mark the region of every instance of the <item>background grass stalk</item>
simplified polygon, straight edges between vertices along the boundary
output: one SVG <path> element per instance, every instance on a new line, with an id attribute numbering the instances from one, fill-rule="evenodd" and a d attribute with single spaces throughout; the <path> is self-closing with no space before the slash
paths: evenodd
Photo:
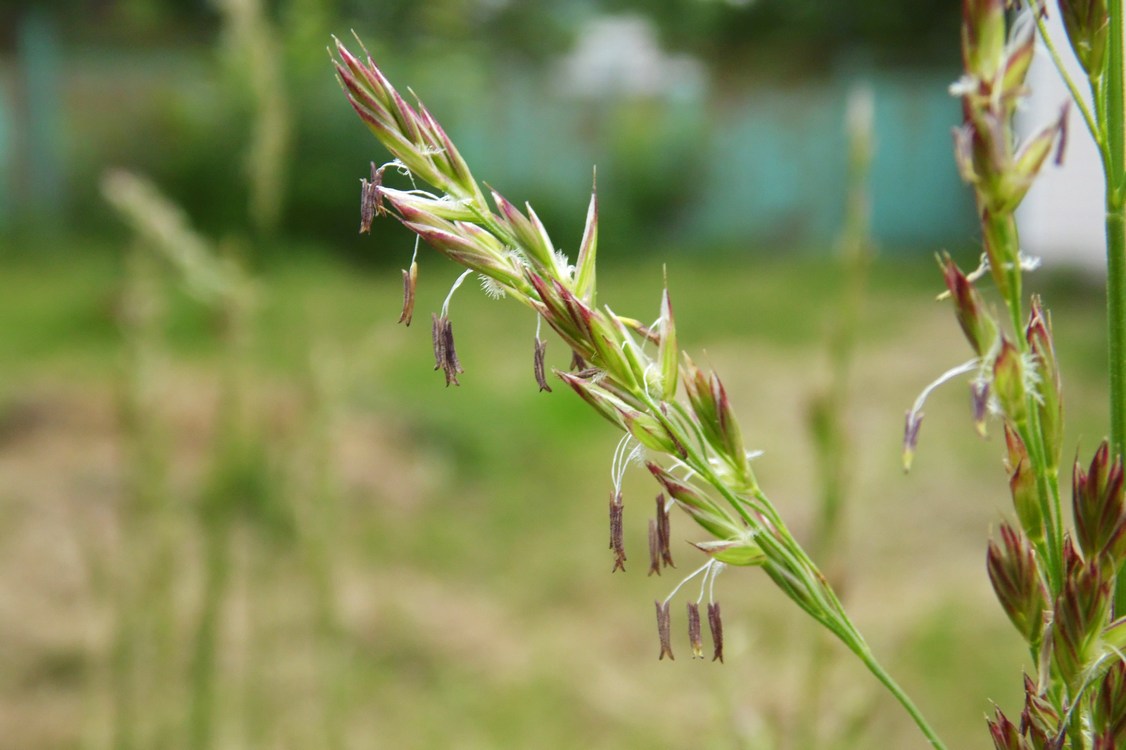
<path id="1" fill-rule="evenodd" d="M 325 694 L 322 736 L 323 748 L 335 750 L 345 747 L 344 727 L 347 710 L 351 705 L 347 676 L 347 638 L 338 610 L 336 584 L 340 567 L 334 553 L 334 541 L 339 537 L 343 491 L 333 451 L 344 387 L 351 373 L 345 373 L 340 353 L 326 351 L 323 347 L 309 355 L 306 385 L 311 411 L 304 437 L 305 462 L 309 465 L 308 485 L 293 504 L 298 514 L 298 530 L 301 535 L 301 550 L 308 568 L 315 607 L 314 615 L 319 647 L 324 653 L 318 678 Z"/>
<path id="2" fill-rule="evenodd" d="M 870 87 L 862 85 L 850 92 L 846 117 L 846 133 L 849 139 L 845 222 L 838 243 L 838 261 L 843 278 L 827 344 L 829 382 L 822 393 L 815 396 L 810 408 L 810 429 L 817 457 L 820 492 L 810 546 L 811 557 L 820 561 L 834 587 L 841 588 L 843 573 L 837 564 L 844 528 L 842 514 L 849 491 L 853 453 L 849 445 L 846 420 L 852 385 L 852 372 L 873 253 L 873 245 L 870 230 L 870 203 L 868 187 L 874 150 L 873 120 L 874 94 Z M 797 748 L 824 748 L 821 733 L 825 676 L 832 657 L 829 639 L 819 630 L 814 636 L 801 690 L 805 711 L 794 715 L 793 728 Z"/>
<path id="3" fill-rule="evenodd" d="M 268 18 L 260 0 L 216 0 L 215 6 L 221 11 L 227 50 L 234 73 L 246 79 L 242 83 L 248 97 L 252 99 L 252 123 L 245 164 L 249 192 L 249 217 L 254 228 L 259 234 L 269 235 L 276 229 L 285 201 L 284 188 L 292 144 L 290 107 L 286 90 L 285 73 L 278 39 L 280 35 Z"/>
<path id="4" fill-rule="evenodd" d="M 145 180 L 125 172 L 110 172 L 104 179 L 102 191 L 152 249 L 171 263 L 185 287 L 217 317 L 221 352 L 221 368 L 215 432 L 212 441 L 208 481 L 199 499 L 197 523 L 203 537 L 204 575 L 202 598 L 191 651 L 186 739 L 188 747 L 198 750 L 213 747 L 217 710 L 215 696 L 218 684 L 217 661 L 231 566 L 231 533 L 237 513 L 258 514 L 268 521 L 277 521 L 277 510 L 267 502 L 264 448 L 248 412 L 251 380 L 247 371 L 249 351 L 249 321 L 253 307 L 251 285 L 237 265 L 194 231 L 181 211 Z"/>
<path id="5" fill-rule="evenodd" d="M 848 432 L 845 421 L 852 381 L 851 375 L 856 352 L 857 336 L 867 293 L 872 254 L 872 240 L 870 232 L 870 204 L 867 182 L 870 176 L 873 148 L 871 89 L 864 87 L 850 93 L 850 110 L 867 109 L 866 113 L 850 113 L 849 134 L 850 143 L 845 223 L 839 241 L 838 260 L 843 278 L 827 345 L 829 381 L 824 393 L 816 399 L 811 410 L 811 427 L 819 463 L 820 497 L 811 546 L 811 555 L 829 563 L 840 540 L 840 516 L 849 484 L 849 468 L 852 456 L 846 438 Z"/>
<path id="6" fill-rule="evenodd" d="M 260 510 L 262 480 L 261 447 L 250 420 L 248 399 L 250 394 L 247 360 L 250 304 L 245 287 L 233 282 L 225 288 L 229 291 L 216 301 L 220 317 L 222 354 L 220 391 L 217 409 L 217 432 L 212 445 L 214 450 L 208 483 L 200 503 L 201 524 L 205 550 L 205 572 L 202 609 L 196 631 L 193 655 L 190 743 L 191 750 L 204 750 L 214 745 L 214 729 L 219 713 L 216 698 L 218 687 L 218 655 L 230 584 L 235 523 L 237 513 Z"/>
<path id="7" fill-rule="evenodd" d="M 190 671 L 191 688 L 188 719 L 187 746 L 190 750 L 206 750 L 214 746 L 214 729 L 216 722 L 217 662 L 220 628 L 230 573 L 230 541 L 225 522 L 212 522 L 205 535 L 205 559 L 204 600 L 195 633 Z"/>
<path id="8" fill-rule="evenodd" d="M 140 609 L 137 604 L 156 591 L 142 591 L 138 579 L 147 564 L 141 551 L 143 520 L 151 520 L 150 510 L 164 489 L 165 459 L 153 420 L 143 418 L 152 404 L 150 374 L 155 352 L 154 321 L 157 315 L 151 265 L 146 250 L 135 240 L 126 256 L 127 276 L 119 317 L 125 351 L 125 363 L 121 371 L 119 408 L 128 446 L 128 497 L 121 513 L 119 553 L 113 586 L 114 632 L 111 656 L 111 691 L 113 703 L 112 745 L 119 750 L 130 750 L 138 744 L 139 718 L 144 712 L 140 703 L 138 650 L 145 639 L 142 633 Z"/>
<path id="9" fill-rule="evenodd" d="M 120 609 L 115 660 L 120 673 L 115 694 L 119 706 L 118 721 L 135 725 L 142 742 L 168 743 L 176 734 L 171 693 L 175 684 L 175 633 L 176 611 L 173 587 L 177 540 L 175 511 L 168 482 L 169 462 L 166 426 L 152 414 L 158 402 L 155 372 L 163 355 L 158 324 L 163 320 L 155 260 L 150 249 L 135 240 L 126 258 L 127 275 L 120 316 L 126 362 L 122 375 L 121 416 L 128 443 L 128 500 L 121 518 L 122 556 L 115 599 Z M 126 748 L 125 734 L 131 730 L 119 725 L 118 747 Z"/>

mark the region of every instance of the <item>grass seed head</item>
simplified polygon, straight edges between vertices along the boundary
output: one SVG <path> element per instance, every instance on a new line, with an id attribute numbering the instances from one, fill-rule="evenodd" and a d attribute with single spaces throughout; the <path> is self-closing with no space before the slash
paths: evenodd
<path id="1" fill-rule="evenodd" d="M 988 728 L 996 750 L 1031 750 L 1028 744 L 1026 744 L 1017 727 L 1012 721 L 1008 719 L 999 707 L 995 706 L 994 716 L 987 719 Z"/>
<path id="2" fill-rule="evenodd" d="M 1026 674 L 1024 678 L 1025 701 L 1021 716 L 1021 730 L 1029 739 L 1033 748 L 1053 748 L 1055 739 L 1060 736 L 1060 716 L 1051 700 L 1039 690 L 1034 680 Z"/>
<path id="3" fill-rule="evenodd" d="M 997 324 L 989 313 L 975 287 L 949 256 L 945 255 L 940 261 L 944 275 L 944 279 L 954 305 L 957 319 L 966 338 L 978 356 L 983 356 L 992 350 L 998 331 Z"/>
<path id="4" fill-rule="evenodd" d="M 1107 0 L 1059 0 L 1058 3 L 1068 38 L 1078 60 L 1090 78 L 1097 79 L 1103 76 L 1106 59 L 1109 26 L 1110 25 Z"/>
<path id="5" fill-rule="evenodd" d="M 577 394 L 600 414 L 613 424 L 621 429 L 626 429 L 624 417 L 629 408 L 622 400 L 594 380 L 600 371 L 594 370 L 587 370 L 573 374 L 555 370 L 556 375 L 574 390 Z"/>
<path id="6" fill-rule="evenodd" d="M 1088 470 L 1084 472 L 1077 462 L 1073 469 L 1073 511 L 1078 542 L 1085 555 L 1091 558 L 1108 552 L 1115 561 L 1121 556 L 1123 543 L 1121 539 L 1126 533 L 1126 503 L 1124 499 L 1124 474 L 1121 459 L 1117 457 L 1111 461 L 1109 444 L 1104 440 L 1096 451 Z"/>
<path id="7" fill-rule="evenodd" d="M 1044 519 L 1031 461 L 1024 443 L 1020 436 L 1010 423 L 1006 421 L 1004 427 L 1007 450 L 1006 467 L 1010 475 L 1009 484 L 1013 505 L 1022 529 L 1034 544 L 1040 544 L 1044 541 L 1046 532 Z"/>
<path id="8" fill-rule="evenodd" d="M 679 366 L 679 355 L 674 317 L 666 279 L 666 287 L 663 291 L 658 329 L 659 330 L 658 361 L 660 365 L 662 396 L 662 400 L 669 401 L 675 399 L 678 382 Z"/>
<path id="9" fill-rule="evenodd" d="M 1047 606 L 1047 592 L 1030 545 L 1024 536 L 1007 524 L 1000 527 L 1001 542 L 990 541 L 987 554 L 987 569 L 990 580 L 1004 610 L 1014 625 L 1028 643 L 1034 645 L 1039 643 L 1043 630 L 1043 614 Z"/>
<path id="10" fill-rule="evenodd" d="M 1099 685 L 1093 705 L 1092 720 L 1092 729 L 1095 740 L 1094 746 L 1097 750 L 1118 748 L 1126 744 L 1126 661 L 1118 658 L 1110 667 Z"/>
<path id="11" fill-rule="evenodd" d="M 594 305 L 596 290 L 596 266 L 598 231 L 598 211 L 597 192 L 595 188 L 592 194 L 574 273 L 575 289 L 577 295 L 589 304 Z"/>
<path id="12" fill-rule="evenodd" d="M 1024 363 L 1018 348 L 1003 336 L 1001 347 L 993 365 L 993 382 L 998 401 L 1005 416 L 1017 426 L 1026 425 L 1028 418 Z"/>
<path id="13" fill-rule="evenodd" d="M 1062 447 L 1063 419 L 1061 382 L 1050 323 L 1038 296 L 1032 298 L 1032 311 L 1026 335 L 1032 355 L 1032 364 L 1037 395 L 1036 406 L 1044 442 L 1049 472 L 1058 469 Z"/>
<path id="14" fill-rule="evenodd" d="M 1099 560 L 1083 561 L 1074 550 L 1069 543 L 1068 569 L 1063 588 L 1055 602 L 1052 632 L 1052 655 L 1056 666 L 1065 684 L 1072 692 L 1077 688 L 1087 670 L 1100 656 L 1100 636 L 1111 605 L 1112 582 L 1110 573 Z"/>
<path id="15" fill-rule="evenodd" d="M 992 80 L 1000 68 L 1004 52 L 1006 31 L 1003 0 L 963 0 L 962 46 L 963 62 L 966 71 L 984 80 Z"/>

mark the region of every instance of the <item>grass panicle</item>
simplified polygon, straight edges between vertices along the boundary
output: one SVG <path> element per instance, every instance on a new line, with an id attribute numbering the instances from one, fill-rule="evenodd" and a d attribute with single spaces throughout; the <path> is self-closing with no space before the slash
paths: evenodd
<path id="1" fill-rule="evenodd" d="M 1035 2 L 1008 22 L 1002 0 L 967 0 L 963 5 L 963 76 L 953 90 L 961 98 L 964 120 L 955 133 L 955 155 L 962 177 L 974 189 L 982 231 L 983 263 L 1008 310 L 1007 322 L 994 318 L 974 285 L 985 273 L 965 274 L 946 256 L 941 261 L 948 294 L 958 322 L 976 357 L 966 369 L 974 374 L 975 422 L 982 425 L 986 400 L 1002 424 L 1006 440 L 1006 467 L 1017 525 L 1003 523 L 987 551 L 987 573 L 1002 607 L 1027 645 L 1035 673 L 1024 681 L 1025 709 L 1020 722 L 1012 722 L 998 707 L 987 725 L 997 750 L 1048 747 L 1073 750 L 1116 747 L 1118 730 L 1094 717 L 1107 706 L 1119 704 L 1117 676 L 1124 662 L 1118 639 L 1122 578 L 1119 574 L 1126 559 L 1123 519 L 1120 410 L 1124 393 L 1115 380 L 1123 361 L 1117 329 L 1125 289 L 1115 268 L 1125 246 L 1114 234 L 1121 221 L 1121 165 L 1112 166 L 1122 129 L 1121 82 L 1122 38 L 1106 29 L 1121 29 L 1121 6 L 1113 12 L 1099 0 L 1059 0 L 1068 39 L 1088 77 L 1095 103 L 1093 115 L 1061 65 L 1063 74 L 1105 160 L 1108 198 L 1108 315 L 1110 323 L 1111 441 L 1101 443 L 1085 472 L 1077 461 L 1073 470 L 1070 524 L 1061 497 L 1059 470 L 1063 429 L 1062 385 L 1049 313 L 1037 296 L 1024 300 L 1022 275 L 1035 264 L 1023 256 L 1014 212 L 1053 150 L 1059 163 L 1066 137 L 1067 103 L 1058 117 L 1021 141 L 1014 130 L 1013 117 L 1026 93 L 1025 82 L 1037 29 L 1058 66 L 1061 60 L 1043 21 L 1048 5 Z M 908 416 L 908 443 L 913 447 L 919 417 Z"/>
<path id="2" fill-rule="evenodd" d="M 360 118 L 391 153 L 394 165 L 436 190 L 399 191 L 382 185 L 373 188 L 379 197 L 364 197 L 364 205 L 378 199 L 401 223 L 449 259 L 487 277 L 549 325 L 587 367 L 581 371 L 556 373 L 585 401 L 645 450 L 649 468 L 673 502 L 701 527 L 707 538 L 696 545 L 712 558 L 705 570 L 710 573 L 714 564 L 760 567 L 792 601 L 841 640 L 899 700 L 935 748 L 944 746 L 911 701 L 877 661 L 825 577 L 791 533 L 755 478 L 735 415 L 719 376 L 701 369 L 679 351 L 667 284 L 654 323 L 648 326 L 596 302 L 594 265 L 598 212 L 593 196 L 577 261 L 573 266 L 556 248 L 530 205 L 525 213 L 493 190 L 490 206 L 464 160 L 435 119 L 420 103 L 417 108 L 406 103 L 369 57 L 364 63 L 337 41 L 335 67 L 344 92 Z M 660 657 L 671 656 L 669 599 L 657 603 Z M 621 505 L 611 500 L 611 547 L 615 552 L 615 570 L 625 562 L 620 540 Z M 449 382 L 451 367 L 436 353 Z M 659 532 L 656 523 L 651 535 L 659 547 Z M 654 547 L 654 565 L 659 567 L 659 550 Z M 716 658 L 723 654 L 719 635 Z"/>

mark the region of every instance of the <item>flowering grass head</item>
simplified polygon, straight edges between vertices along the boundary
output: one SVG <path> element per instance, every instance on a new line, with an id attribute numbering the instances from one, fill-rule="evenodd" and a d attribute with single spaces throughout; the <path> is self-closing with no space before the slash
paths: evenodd
<path id="1" fill-rule="evenodd" d="M 447 135 L 422 104 L 408 105 L 369 57 L 362 60 L 336 41 L 336 71 L 345 94 L 358 115 L 393 156 L 386 166 L 408 174 L 414 187 L 408 191 L 387 186 L 378 167 L 362 185 L 362 228 L 381 214 L 391 215 L 435 250 L 480 276 L 492 293 L 515 299 L 537 317 L 531 384 L 549 391 L 540 326 L 546 323 L 572 352 L 572 368 L 553 374 L 624 435 L 615 458 L 609 512 L 612 571 L 625 570 L 627 555 L 624 542 L 625 502 L 621 490 L 621 473 L 638 457 L 663 490 L 649 524 L 649 573 L 659 573 L 673 564 L 669 510 L 679 507 L 704 536 L 691 543 L 706 561 L 656 604 L 660 659 L 673 658 L 671 601 L 692 578 L 701 577 L 700 595 L 686 603 L 688 640 L 692 656 L 702 656 L 702 624 L 699 607 L 706 599 L 714 661 L 723 661 L 723 623 L 714 591 L 717 574 L 728 567 L 758 568 L 805 612 L 836 636 L 901 703 L 936 749 L 944 746 L 913 703 L 882 667 L 846 613 L 833 588 L 795 537 L 758 483 L 732 403 L 719 376 L 700 367 L 681 350 L 667 279 L 650 325 L 618 313 L 597 299 L 598 191 L 593 190 L 575 261 L 558 249 L 530 204 L 521 208 L 494 190 L 483 191 Z M 454 351 L 448 303 L 433 318 L 435 361 L 449 385 L 462 373 Z M 405 272 L 405 312 L 412 298 L 418 269 L 412 259 L 411 272 Z"/>

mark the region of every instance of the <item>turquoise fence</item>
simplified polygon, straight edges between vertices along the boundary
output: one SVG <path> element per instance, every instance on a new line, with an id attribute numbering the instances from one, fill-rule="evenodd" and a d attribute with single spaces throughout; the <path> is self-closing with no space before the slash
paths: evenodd
<path id="1" fill-rule="evenodd" d="M 487 165 L 491 181 L 505 193 L 513 185 L 551 198 L 553 205 L 581 215 L 591 180 L 591 166 L 597 164 L 599 189 L 608 209 L 621 199 L 639 210 L 667 209 L 666 238 L 696 247 L 708 243 L 814 247 L 831 244 L 842 222 L 846 173 L 844 121 L 847 92 L 858 83 L 867 83 L 875 93 L 876 152 L 871 177 L 872 228 L 877 241 L 889 251 L 933 251 L 939 247 L 971 243 L 975 225 L 971 195 L 958 178 L 951 153 L 951 128 L 960 121 L 959 103 L 946 92 L 953 73 L 871 71 L 784 88 L 752 87 L 716 102 L 702 91 L 656 101 L 582 102 L 554 93 L 551 86 L 515 75 L 477 90 L 471 81 L 457 93 L 448 92 L 431 105 L 448 124 L 472 164 Z"/>
<path id="2" fill-rule="evenodd" d="M 960 118 L 957 102 L 946 93 L 953 73 L 856 70 L 791 86 L 752 84 L 719 94 L 700 85 L 653 98 L 582 99 L 567 95 L 551 76 L 467 61 L 464 65 L 422 60 L 390 73 L 397 82 L 421 92 L 479 172 L 504 194 L 531 198 L 553 226 L 580 225 L 596 164 L 606 232 L 698 248 L 713 243 L 731 246 L 825 247 L 833 241 L 843 217 L 846 160 L 843 121 L 848 90 L 863 80 L 875 90 L 877 148 L 871 182 L 874 235 L 885 250 L 932 251 L 941 246 L 964 245 L 974 238 L 974 214 L 968 191 L 960 184 L 951 155 L 950 129 Z M 65 187 L 96 176 L 103 165 L 79 165 L 87 173 L 75 176 L 63 144 L 84 114 L 63 109 L 68 60 L 43 21 L 33 13 L 21 29 L 20 55 L 6 90 L 0 87 L 0 227 L 16 214 L 63 216 Z M 346 171 L 354 167 L 354 158 L 328 144 L 322 160 Z M 342 102 L 317 117 L 352 119 Z M 578 240 L 577 235 L 554 238 L 567 247 Z M 326 69 L 324 87 L 333 85 Z"/>
<path id="3" fill-rule="evenodd" d="M 712 172 L 696 217 L 696 231 L 719 238 L 746 236 L 764 238 L 784 244 L 821 243 L 833 237 L 842 222 L 846 173 L 845 138 L 842 126 L 848 90 L 859 80 L 840 80 L 787 91 L 767 90 L 752 94 L 716 125 L 708 160 Z M 870 183 L 873 233 L 881 244 L 894 248 L 919 248 L 946 243 L 964 243 L 973 237 L 974 215 L 970 194 L 960 182 L 951 154 L 951 127 L 961 117 L 957 102 L 946 94 L 946 79 L 934 76 L 875 73 L 862 79 L 875 91 L 875 152 Z"/>

